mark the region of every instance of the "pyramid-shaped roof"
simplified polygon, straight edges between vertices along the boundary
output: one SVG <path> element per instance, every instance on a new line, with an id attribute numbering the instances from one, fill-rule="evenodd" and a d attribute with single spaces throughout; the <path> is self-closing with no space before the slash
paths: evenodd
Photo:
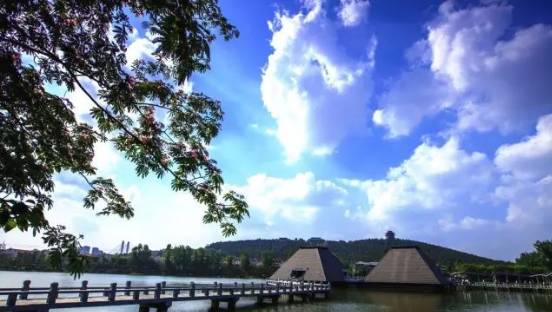
<path id="1" fill-rule="evenodd" d="M 285 262 L 281 266 L 271 277 L 272 280 L 295 280 L 329 282 L 344 281 L 344 267 L 337 257 L 326 247 L 303 247 L 298 250 Z"/>
<path id="2" fill-rule="evenodd" d="M 432 285 L 438 285 L 447 284 L 446 279 L 438 267 L 429 258 L 422 250 L 415 246 L 413 247 L 394 247 L 388 250 L 375 268 L 366 276 L 365 281 L 375 283 L 417 284 Z"/>

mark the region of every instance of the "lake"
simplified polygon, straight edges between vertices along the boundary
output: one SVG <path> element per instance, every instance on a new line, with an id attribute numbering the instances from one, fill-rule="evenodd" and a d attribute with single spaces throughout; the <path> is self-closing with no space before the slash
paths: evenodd
<path id="1" fill-rule="evenodd" d="M 396 292 L 356 289 L 336 289 L 332 289 L 330 299 L 304 304 L 292 304 L 282 303 L 277 306 L 256 307 L 253 299 L 241 299 L 236 306 L 242 311 L 277 311 L 338 312 L 361 311 L 411 312 L 434 311 L 452 312 L 459 311 L 503 312 L 524 311 L 552 311 L 552 293 L 547 294 L 531 293 L 479 291 L 457 292 L 446 294 Z M 131 280 L 134 285 L 153 285 L 164 280 L 169 284 L 175 283 L 204 282 L 248 282 L 260 280 L 248 280 L 217 278 L 195 278 L 164 276 L 145 276 L 110 274 L 84 274 L 80 280 L 75 280 L 67 274 L 63 273 L 35 272 L 16 272 L 0 271 L 0 288 L 11 287 L 20 287 L 25 279 L 30 279 L 33 287 L 48 286 L 52 282 L 57 282 L 62 286 L 79 286 L 82 279 L 88 280 L 90 286 L 102 286 L 114 282 L 123 285 L 127 280 Z M 209 301 L 197 301 L 193 302 L 175 302 L 169 310 L 173 312 L 186 311 L 207 311 L 210 306 Z M 66 311 L 98 312 L 102 311 L 137 312 L 138 306 L 119 306 L 115 307 L 68 309 L 57 310 Z"/>

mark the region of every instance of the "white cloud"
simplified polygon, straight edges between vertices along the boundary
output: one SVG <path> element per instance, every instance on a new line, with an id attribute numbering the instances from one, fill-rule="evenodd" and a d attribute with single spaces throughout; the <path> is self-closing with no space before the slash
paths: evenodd
<path id="1" fill-rule="evenodd" d="M 499 148 L 496 153 L 495 161 L 498 167 L 505 172 L 513 174 L 517 179 L 540 179 L 552 173 L 552 114 L 540 117 L 537 127 L 537 133 L 533 136 L 529 137 L 521 142 L 509 145 L 504 145 Z"/>
<path id="2" fill-rule="evenodd" d="M 338 15 L 342 22 L 344 26 L 355 26 L 359 24 L 366 17 L 367 13 L 370 3 L 368 0 L 340 0 L 340 5 L 341 5 Z"/>
<path id="3" fill-rule="evenodd" d="M 421 122 L 424 117 L 433 115 L 451 106 L 454 100 L 453 95 L 449 92 L 449 88 L 446 82 L 436 79 L 428 70 L 416 69 L 402 73 L 398 80 L 394 82 L 393 87 L 385 93 L 383 95 L 380 100 L 380 108 L 373 112 L 372 121 L 377 125 L 387 127 L 389 137 L 397 137 L 409 134 L 412 129 Z"/>
<path id="4" fill-rule="evenodd" d="M 548 172 L 548 175 L 543 178 L 536 181 L 510 181 L 506 184 L 497 187 L 496 192 L 497 197 L 504 199 L 508 202 L 508 208 L 506 221 L 514 227 L 524 229 L 532 232 L 538 230 L 543 231 L 539 234 L 547 233 L 552 226 L 552 172 Z"/>
<path id="5" fill-rule="evenodd" d="M 75 186 L 74 182 L 66 182 L 56 181 L 56 191 L 54 195 L 54 208 L 46 212 L 47 217 L 51 224 L 61 224 L 67 226 L 67 231 L 74 234 L 84 234 L 83 244 L 97 246 L 108 252 L 116 252 L 122 240 L 130 240 L 132 246 L 141 243 L 145 243 L 156 249 L 164 248 L 168 243 L 189 245 L 195 247 L 200 247 L 223 238 L 219 227 L 215 224 L 204 224 L 202 220 L 205 209 L 203 205 L 197 203 L 190 194 L 173 192 L 167 183 L 161 183 L 154 177 L 143 179 L 140 184 L 133 185 L 118 184 L 120 190 L 132 204 L 136 215 L 130 220 L 120 218 L 116 216 L 95 216 L 96 212 L 101 209 L 101 203 L 98 209 L 92 211 L 83 208 L 82 197 L 87 189 Z M 14 230 L 7 233 L 0 232 L 0 241 L 5 240 L 8 245 L 23 248 L 45 248 L 39 236 L 34 238 L 31 233 Z"/>
<path id="6" fill-rule="evenodd" d="M 547 140 L 550 133 L 549 116 L 541 118 L 535 135 L 515 144 L 505 145 L 499 148 L 494 162 L 483 154 L 476 152 L 469 153 L 461 148 L 458 139 L 452 138 L 440 146 L 425 142 L 416 148 L 413 154 L 398 167 L 391 168 L 384 179 L 374 180 L 339 180 L 337 184 L 344 187 L 349 194 L 345 199 L 349 208 L 344 211 L 344 218 L 361 221 L 365 227 L 381 232 L 391 227 L 403 236 L 441 243 L 491 257 L 501 255 L 507 259 L 511 259 L 527 249 L 535 240 L 543 238 L 552 226 L 552 169 L 545 160 L 552 158 L 552 151 Z M 355 197 L 355 189 L 363 193 L 364 199 Z M 483 244 L 477 238 L 482 236 L 488 237 Z M 511 238 L 507 243 L 501 238 L 505 235 Z"/>
<path id="7" fill-rule="evenodd" d="M 536 134 L 518 143 L 502 146 L 497 150 L 495 160 L 496 165 L 503 173 L 503 183 L 496 190 L 496 196 L 509 202 L 507 219 L 512 225 L 527 227 L 528 224 L 533 229 L 552 227 L 552 114 L 540 118 L 536 128 Z"/>
<path id="8" fill-rule="evenodd" d="M 245 195 L 250 207 L 251 217 L 238 227 L 238 238 L 322 236 L 331 239 L 348 239 L 379 236 L 390 227 L 403 237 L 447 245 L 484 255 L 510 259 L 526 249 L 537 239 L 542 239 L 552 225 L 552 169 L 548 166 L 539 167 L 541 174 L 520 175 L 517 171 L 534 172 L 537 168 L 527 167 L 530 162 L 546 164 L 538 159 L 548 159 L 552 153 L 543 138 L 550 134 L 549 117 L 542 118 L 535 134 L 515 144 L 505 145 L 498 149 L 494 161 L 481 153 L 467 151 L 461 147 L 459 139 L 453 137 L 441 144 L 423 142 L 399 165 L 390 169 L 384 178 L 363 180 L 347 179 L 319 179 L 311 172 L 303 172 L 287 178 L 258 174 L 249 177 L 244 184 L 227 186 Z M 138 185 L 122 185 L 121 190 L 132 202 L 136 210 L 136 217 L 128 221 L 114 217 L 104 218 L 91 217 L 93 213 L 82 208 L 80 187 L 70 184 L 69 179 L 56 184 L 56 208 L 50 211 L 53 223 L 67 224 L 71 231 L 85 234 L 85 241 L 115 249 L 121 239 L 146 243 L 161 249 L 166 243 L 200 245 L 222 238 L 217 225 L 204 225 L 201 220 L 204 209 L 188 195 L 171 192 L 167 183 L 160 183 L 153 177 Z M 33 240 L 10 233 L 2 235 L 10 242 L 31 245 Z M 156 228 L 156 235 L 152 236 L 143 229 Z M 501 239 L 505 235 L 513 238 L 507 242 Z M 483 241 L 476 239 L 483 235 L 488 239 Z"/>
<path id="9" fill-rule="evenodd" d="M 331 205 L 335 204 L 338 200 L 339 196 L 347 191 L 330 181 L 320 180 L 316 180 L 313 173 L 309 172 L 299 173 L 290 179 L 271 177 L 264 174 L 259 174 L 249 177 L 245 186 L 232 186 L 232 188 L 237 190 L 245 195 L 254 216 L 259 214 L 263 222 L 268 225 L 274 225 L 277 220 L 288 222 L 304 224 L 308 224 L 314 221 L 322 206 Z"/>
<path id="10" fill-rule="evenodd" d="M 481 59 L 487 57 L 489 52 L 493 49 L 496 41 L 510 23 L 512 6 L 494 5 L 455 11 L 452 2 L 445 2 L 439 9 L 440 14 L 434 22 L 429 25 L 427 40 L 432 53 L 431 69 L 438 74 L 448 77 L 452 82 L 454 87 L 459 90 L 465 90 L 470 80 L 470 71 L 477 71 L 482 70 Z"/>
<path id="11" fill-rule="evenodd" d="M 368 200 L 366 210 L 355 216 L 365 218 L 371 222 L 392 222 L 404 212 L 410 214 L 418 212 L 423 214 L 429 211 L 436 211 L 436 215 L 452 211 L 458 212 L 471 204 L 489 203 L 486 193 L 492 192 L 492 182 L 495 176 L 492 162 L 483 154 L 475 152 L 469 153 L 461 149 L 457 138 L 452 138 L 440 147 L 426 142 L 417 147 L 412 156 L 406 160 L 399 166 L 390 169 L 385 179 L 379 180 L 368 180 L 351 184 L 364 191 Z M 395 220 L 401 222 L 406 220 Z"/>
<path id="12" fill-rule="evenodd" d="M 95 143 L 94 148 L 94 156 L 92 164 L 97 170 L 98 175 L 112 175 L 116 167 L 120 162 L 122 158 L 119 151 L 117 151 L 111 142 L 107 141 L 108 142 L 99 142 Z"/>
<path id="13" fill-rule="evenodd" d="M 552 79 L 552 57 L 552 26 L 539 24 L 517 30 L 513 35 L 509 35 L 513 7 L 499 3 L 494 3 L 463 9 L 456 9 L 452 2 L 445 2 L 440 8 L 438 16 L 427 25 L 428 37 L 417 42 L 407 53 L 408 58 L 418 71 L 425 71 L 426 79 L 422 79 L 418 82 L 407 78 L 411 73 L 402 74 L 384 95 L 379 103 L 380 107 L 373 119 L 379 124 L 388 128 L 391 136 L 407 135 L 424 119 L 445 110 L 452 110 L 457 116 L 456 132 L 469 130 L 486 131 L 497 129 L 504 133 L 528 130 L 541 115 L 548 113 L 552 110 L 552 89 L 547 86 Z"/>
<path id="14" fill-rule="evenodd" d="M 73 110 L 75 114 L 75 118 L 80 122 L 89 122 L 93 119 L 90 114 L 90 110 L 94 107 L 94 103 L 82 89 L 77 86 L 75 90 L 67 94 L 67 99 L 71 102 L 73 106 Z M 90 79 L 85 77 L 80 77 L 79 81 L 83 87 L 92 97 L 98 101 L 101 101 L 97 97 L 97 93 L 99 89 L 98 84 L 94 81 Z M 65 94 L 61 95 L 65 97 Z"/>
<path id="15" fill-rule="evenodd" d="M 458 230 L 475 230 L 486 226 L 493 225 L 493 222 L 486 219 L 476 218 L 469 216 L 467 216 L 458 221 L 454 221 L 452 217 L 448 216 L 438 220 L 438 224 L 443 231 L 448 232 Z M 497 224 L 499 222 L 494 222 Z"/>
<path id="16" fill-rule="evenodd" d="M 138 38 L 133 41 L 127 48 L 126 55 L 128 65 L 132 65 L 134 61 L 143 58 L 152 58 L 152 53 L 156 50 L 156 46 L 147 36 L 142 38 Z"/>
<path id="17" fill-rule="evenodd" d="M 268 23 L 273 34 L 270 45 L 274 48 L 263 71 L 261 89 L 263 103 L 277 123 L 276 136 L 284 147 L 288 162 L 297 161 L 305 151 L 322 149 L 332 151 L 346 134 L 365 131 L 366 126 L 367 110 L 366 103 L 371 91 L 371 83 L 370 79 L 376 42 L 375 38 L 368 39 L 365 60 L 359 62 L 348 56 L 344 48 L 339 44 L 336 32 L 340 25 L 328 18 L 320 1 L 310 1 L 305 4 L 305 11 L 292 15 L 285 12 L 277 12 L 274 21 Z"/>

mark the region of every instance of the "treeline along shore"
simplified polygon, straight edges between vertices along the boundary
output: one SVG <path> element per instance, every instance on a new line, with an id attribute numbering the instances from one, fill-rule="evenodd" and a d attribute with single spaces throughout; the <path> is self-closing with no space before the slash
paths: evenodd
<path id="1" fill-rule="evenodd" d="M 349 276 L 361 276 L 366 273 L 360 270 L 356 263 L 360 261 L 379 261 L 388 247 L 409 246 L 415 245 L 422 249 L 447 273 L 470 272 L 492 277 L 495 273 L 528 274 L 536 274 L 552 271 L 552 241 L 536 241 L 534 251 L 523 253 L 513 262 L 500 261 L 482 257 L 439 246 L 411 240 L 397 239 L 390 240 L 380 239 L 372 239 L 352 241 L 326 241 L 319 238 L 312 238 L 308 240 L 280 238 L 219 242 L 208 245 L 204 248 L 193 248 L 186 246 L 168 246 L 162 250 L 154 251 L 146 245 L 139 244 L 126 254 L 105 254 L 95 257 L 91 256 L 87 257 L 86 272 L 132 274 L 221 277 L 248 277 L 265 278 L 271 275 L 278 267 L 284 261 L 299 248 L 303 246 L 322 244 L 329 247 L 346 266 Z M 49 261 L 48 251 L 0 252 L 0 269 L 5 270 L 30 271 L 52 271 Z M 62 269 L 69 271 L 69 266 L 65 265 Z"/>

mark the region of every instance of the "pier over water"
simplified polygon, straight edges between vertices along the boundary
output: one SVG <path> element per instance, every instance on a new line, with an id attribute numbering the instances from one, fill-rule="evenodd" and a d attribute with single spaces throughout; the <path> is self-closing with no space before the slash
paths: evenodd
<path id="1" fill-rule="evenodd" d="M 21 288 L 0 288 L 0 312 L 7 311 L 24 311 L 45 312 L 51 309 L 121 305 L 138 305 L 140 312 L 149 311 L 152 307 L 158 311 L 168 311 L 173 302 L 180 301 L 205 300 L 211 301 L 211 310 L 216 311 L 223 305 L 227 310 L 234 310 L 239 299 L 244 297 L 255 298 L 258 304 L 268 303 L 277 304 L 281 298 L 285 297 L 288 302 L 300 301 L 305 302 L 318 298 L 328 298 L 331 287 L 328 283 L 301 282 L 273 283 L 195 283 L 168 285 L 164 282 L 158 283 L 154 286 L 144 287 L 134 287 L 130 281 L 121 286 L 113 283 L 108 286 L 89 286 L 87 281 L 82 281 L 81 287 L 59 287 L 58 283 L 51 283 L 50 287 L 31 287 L 31 281 L 27 280 L 23 284 Z"/>

